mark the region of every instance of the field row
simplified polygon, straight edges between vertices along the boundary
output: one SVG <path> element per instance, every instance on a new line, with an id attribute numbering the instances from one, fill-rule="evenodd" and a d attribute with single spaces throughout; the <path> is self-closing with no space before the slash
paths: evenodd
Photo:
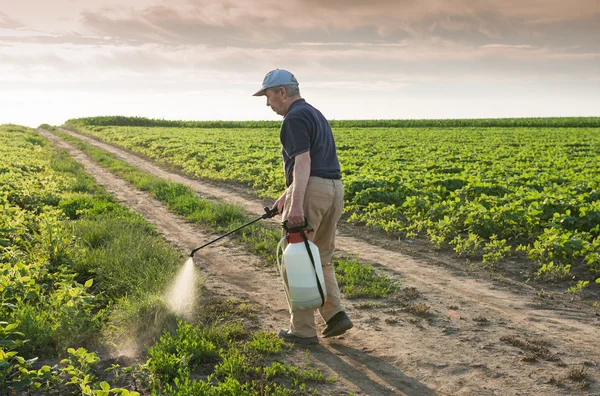
<path id="1" fill-rule="evenodd" d="M 594 272 L 600 269 L 600 157 L 600 128 L 480 128 L 476 127 L 446 128 L 351 128 L 337 127 L 334 131 L 346 189 L 346 212 L 349 219 L 407 237 L 426 236 L 437 246 L 451 246 L 459 256 L 481 258 L 492 266 L 508 255 L 525 254 L 536 262 L 538 273 L 558 277 L 568 274 L 571 266 L 586 263 Z M 278 128 L 185 128 L 98 126 L 82 127 L 80 122 L 79 128 L 106 141 L 145 155 L 159 162 L 180 168 L 193 176 L 215 180 L 247 183 L 258 195 L 275 198 L 284 190 Z"/>

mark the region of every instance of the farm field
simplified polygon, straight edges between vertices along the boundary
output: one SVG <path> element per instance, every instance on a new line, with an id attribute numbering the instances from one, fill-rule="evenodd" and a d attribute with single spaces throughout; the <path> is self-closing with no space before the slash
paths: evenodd
<path id="1" fill-rule="evenodd" d="M 526 285 L 489 279 L 484 273 L 448 269 L 431 262 L 358 241 L 341 228 L 337 239 L 338 255 L 358 253 L 363 260 L 368 260 L 377 271 L 402 281 L 400 290 L 385 298 L 353 297 L 353 290 L 344 294 L 345 305 L 356 328 L 339 340 L 322 340 L 318 348 L 310 350 L 314 358 L 339 376 L 341 389 L 368 394 L 451 395 L 496 393 L 517 395 L 586 394 L 597 391 L 597 367 L 592 363 L 600 359 L 596 345 L 598 321 L 590 304 L 579 300 L 578 295 L 533 289 Z M 75 145 L 112 172 L 104 179 L 112 191 L 155 223 L 167 238 L 187 246 L 195 246 L 198 239 L 211 239 L 199 236 L 185 224 L 169 224 L 172 214 L 156 211 L 156 204 L 136 194 L 122 195 L 131 188 L 117 181 L 122 177 L 134 185 L 147 185 L 146 180 L 125 169 L 132 166 L 156 176 L 187 185 L 199 195 L 241 204 L 251 216 L 261 215 L 264 201 L 238 189 L 229 189 L 219 183 L 212 184 L 159 167 L 129 152 L 76 133 L 55 132 L 54 141 L 67 149 L 66 142 Z M 253 269 L 248 253 L 227 254 L 234 246 L 228 243 L 213 253 L 206 252 L 199 264 L 213 284 L 221 288 L 242 290 L 264 308 L 262 318 L 277 330 L 286 320 L 279 282 L 271 271 Z M 128 164 L 111 165 L 106 153 Z M 84 164 L 89 161 L 75 154 Z"/>
<path id="2" fill-rule="evenodd" d="M 595 287 L 594 283 L 564 295 L 486 277 L 483 273 L 455 270 L 358 240 L 340 230 L 335 262 L 345 307 L 356 327 L 344 337 L 320 340 L 320 344 L 307 350 L 285 346 L 274 334 L 288 319 L 280 280 L 271 265 L 278 224 L 275 218 L 197 254 L 194 261 L 202 277 L 198 303 L 192 316 L 173 313 L 164 294 L 189 249 L 261 214 L 264 203 L 258 194 L 239 194 L 240 189 L 230 189 L 160 168 L 125 151 L 85 136 L 47 126 L 34 131 L 13 125 L 0 128 L 2 151 L 1 170 L 4 212 L 0 226 L 3 257 L 0 290 L 2 304 L 4 371 L 0 372 L 0 396 L 10 389 L 81 394 L 125 394 L 136 391 L 142 394 L 374 394 L 442 395 L 499 393 L 512 395 L 583 394 L 597 391 L 600 351 L 596 346 L 598 320 L 594 317 L 595 307 L 577 297 Z M 405 231 L 393 231 L 389 234 L 406 238 Z M 248 129 L 265 133 L 260 127 Z"/>
<path id="3" fill-rule="evenodd" d="M 387 123 L 332 122 L 346 190 L 346 213 L 348 221 L 375 227 L 402 238 L 426 237 L 436 247 L 450 247 L 459 258 L 480 259 L 492 268 L 511 255 L 530 259 L 532 274 L 551 279 L 565 279 L 577 268 L 579 290 L 593 284 L 600 267 L 600 152 L 600 131 L 598 118 L 584 119 L 529 119 L 474 121 L 472 126 L 448 121 L 412 123 L 405 127 L 400 121 Z M 191 176 L 218 181 L 246 183 L 258 196 L 276 198 L 284 190 L 277 123 L 230 123 L 214 129 L 210 123 L 181 124 L 155 121 L 161 127 L 152 127 L 154 120 L 117 118 L 73 119 L 66 124 L 106 141 L 144 155 L 160 163 L 178 167 Z M 109 126 L 110 122 L 145 126 Z"/>
<path id="4" fill-rule="evenodd" d="M 116 198 L 95 182 L 70 155 L 27 127 L 0 126 L 0 198 L 3 209 L 0 222 L 0 395 L 33 393 L 102 395 L 171 394 L 283 394 L 311 392 L 315 385 L 326 382 L 321 372 L 310 364 L 289 365 L 284 357 L 291 353 L 273 333 L 258 331 L 257 305 L 232 295 L 221 295 L 204 288 L 201 281 L 196 287 L 204 302 L 188 316 L 183 317 L 171 308 L 165 293 L 185 259 L 181 250 L 167 243 L 144 217 L 117 202 Z M 190 378 L 191 373 L 198 377 L 200 369 L 202 379 Z"/>

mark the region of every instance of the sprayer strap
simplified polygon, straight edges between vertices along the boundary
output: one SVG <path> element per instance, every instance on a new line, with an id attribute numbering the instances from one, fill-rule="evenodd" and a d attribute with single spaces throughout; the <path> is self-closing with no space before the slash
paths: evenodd
<path id="1" fill-rule="evenodd" d="M 314 270 L 318 288 L 322 301 L 322 303 L 320 307 L 323 307 L 325 303 L 325 298 L 321 284 L 319 278 L 317 274 L 315 263 L 310 246 L 308 242 L 308 239 L 305 233 L 301 233 L 306 248 L 312 264 Z"/>

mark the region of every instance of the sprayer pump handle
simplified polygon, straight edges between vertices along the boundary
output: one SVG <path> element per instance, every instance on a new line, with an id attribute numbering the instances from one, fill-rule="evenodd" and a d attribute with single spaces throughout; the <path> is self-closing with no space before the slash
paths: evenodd
<path id="1" fill-rule="evenodd" d="M 288 227 L 288 222 L 287 218 L 286 220 L 282 222 L 282 226 L 286 231 L 287 232 L 297 232 L 305 230 L 308 226 L 308 222 L 305 216 L 304 220 L 304 224 L 299 225 L 292 227 Z M 310 233 L 313 230 L 309 230 Z"/>

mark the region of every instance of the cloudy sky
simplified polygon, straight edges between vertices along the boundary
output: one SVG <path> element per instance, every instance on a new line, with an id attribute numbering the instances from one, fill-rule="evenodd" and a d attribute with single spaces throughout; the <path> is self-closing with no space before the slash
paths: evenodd
<path id="1" fill-rule="evenodd" d="M 303 96 L 332 119 L 415 118 L 457 118 L 600 115 L 600 1 L 596 0 L 274 0 L 0 0 L 0 122 L 36 126 L 42 123 L 60 124 L 69 118 L 98 115 L 134 115 L 169 119 L 226 120 L 279 119 L 265 104 L 264 98 L 252 97 L 268 70 L 285 67 L 297 76 Z"/>

